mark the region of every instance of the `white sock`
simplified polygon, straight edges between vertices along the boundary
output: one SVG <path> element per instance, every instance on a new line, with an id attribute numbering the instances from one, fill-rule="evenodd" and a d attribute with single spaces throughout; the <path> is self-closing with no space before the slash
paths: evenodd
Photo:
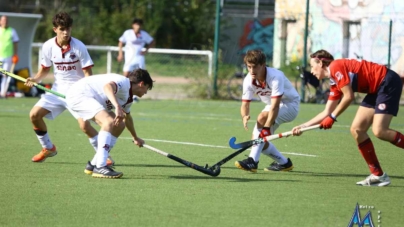
<path id="1" fill-rule="evenodd" d="M 252 146 L 251 151 L 249 157 L 253 158 L 255 162 L 258 162 L 260 157 L 261 152 L 265 144 L 266 143 L 262 143 L 257 145 Z M 256 124 L 253 130 L 253 139 L 255 139 L 259 138 L 259 136 L 261 129 L 259 129 L 258 131 L 257 126 Z"/>
<path id="2" fill-rule="evenodd" d="M 97 152 L 98 142 L 98 135 L 95 136 L 91 138 L 89 138 L 89 141 L 92 147 L 94 148 L 95 152 Z"/>
<path id="3" fill-rule="evenodd" d="M 41 136 L 42 135 L 37 135 L 37 137 L 42 147 L 47 149 L 51 149 L 53 148 L 53 144 L 50 139 L 48 133 L 45 134 Z"/>
<path id="4" fill-rule="evenodd" d="M 108 157 L 108 153 L 110 149 L 111 141 L 111 133 L 106 131 L 100 131 L 98 135 L 98 147 L 96 156 L 96 167 L 99 168 L 106 166 L 106 161 Z"/>
<path id="5" fill-rule="evenodd" d="M 117 139 L 117 137 L 111 135 L 111 139 L 110 152 L 116 143 Z M 97 159 L 97 155 L 94 155 L 92 160 L 91 161 L 91 165 L 94 165 L 92 166 L 96 165 Z M 108 158 L 112 159 L 110 160 L 114 162 L 114 160 L 110 157 Z"/>
<path id="6" fill-rule="evenodd" d="M 287 158 L 282 155 L 272 143 L 269 143 L 269 144 L 268 148 L 262 151 L 262 153 L 268 156 L 278 163 L 282 165 L 287 163 Z"/>

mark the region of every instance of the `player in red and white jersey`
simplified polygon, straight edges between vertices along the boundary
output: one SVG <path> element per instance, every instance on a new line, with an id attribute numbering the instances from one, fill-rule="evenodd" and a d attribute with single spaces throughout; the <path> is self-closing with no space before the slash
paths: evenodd
<path id="1" fill-rule="evenodd" d="M 260 100 L 265 103 L 265 107 L 258 116 L 252 134 L 252 139 L 255 139 L 273 134 L 280 124 L 289 122 L 295 119 L 299 111 L 300 97 L 296 90 L 282 72 L 274 68 L 266 67 L 266 58 L 264 52 L 257 50 L 252 50 L 247 52 L 244 61 L 249 72 L 245 78 L 243 84 L 243 90 L 241 110 L 240 110 L 244 127 L 247 131 L 247 123 L 250 118 L 250 103 L 254 94 L 259 96 Z M 293 169 L 293 165 L 290 159 L 283 156 L 272 143 L 267 143 L 264 144 L 254 145 L 251 150 L 249 157 L 244 160 L 235 162 L 236 167 L 247 171 L 256 172 L 261 152 L 275 161 L 268 167 L 264 168 L 265 171 L 289 171 Z"/>
<path id="2" fill-rule="evenodd" d="M 123 174 L 114 170 L 106 165 L 108 154 L 112 148 L 113 144 L 117 139 L 124 129 L 126 127 L 131 134 L 134 143 L 140 147 L 145 143 L 137 134 L 130 113 L 130 108 L 133 102 L 133 95 L 141 97 L 153 88 L 153 81 L 147 71 L 142 69 L 138 69 L 133 71 L 126 77 L 116 74 L 106 74 L 87 77 L 79 81 L 73 85 L 67 94 L 66 98 L 68 107 L 77 113 L 83 120 L 92 120 L 98 123 L 101 128 L 98 134 L 98 148 L 96 154 L 90 163 L 89 161 L 85 169 L 85 173 L 90 174 L 94 177 L 105 178 L 120 178 Z M 115 108 L 115 112 L 111 111 Z"/>
<path id="3" fill-rule="evenodd" d="M 39 82 L 48 75 L 53 64 L 55 81 L 51 89 L 64 95 L 69 89 L 73 83 L 86 76 L 92 75 L 92 71 L 93 63 L 85 46 L 82 42 L 75 38 L 71 37 L 71 28 L 73 20 L 67 13 L 62 12 L 55 15 L 53 19 L 53 29 L 57 36 L 50 39 L 43 44 L 42 51 L 41 67 L 36 75 L 32 78 L 27 79 L 26 85 L 32 87 L 34 84 Z M 42 151 L 32 158 L 32 162 L 43 162 L 48 157 L 54 157 L 57 153 L 56 148 L 50 139 L 47 131 L 47 127 L 43 118 L 54 119 L 64 111 L 67 107 L 66 100 L 50 93 L 45 93 L 30 111 L 30 118 L 39 141 L 42 147 Z M 76 114 L 72 111 L 69 112 L 77 119 L 81 129 L 87 134 L 90 143 L 96 151 L 97 148 L 97 132 L 88 121 L 84 121 Z M 109 164 L 113 164 L 112 159 Z"/>
<path id="4" fill-rule="evenodd" d="M 403 84 L 398 74 L 382 65 L 362 60 L 361 61 L 346 59 L 334 60 L 333 56 L 328 52 L 323 49 L 311 54 L 310 66 L 311 64 L 311 73 L 315 75 L 319 80 L 326 78 L 330 78 L 330 95 L 324 110 L 316 116 L 307 122 L 299 126 L 293 128 L 294 135 L 301 135 L 301 128 L 320 123 L 320 127 L 324 129 L 330 129 L 336 120 L 352 102 L 354 98 L 354 92 L 358 92 L 366 94 L 358 109 L 350 129 L 352 135 L 357 142 L 358 148 L 368 165 L 371 174 L 365 180 L 357 182 L 357 185 L 368 186 L 385 186 L 390 184 L 390 179 L 382 169 L 375 152 L 373 144 L 367 132 L 371 125 L 375 136 L 382 140 L 387 141 L 396 146 L 404 149 L 404 138 L 403 134 L 390 128 L 390 124 L 393 116 L 397 116 L 402 89 Z"/>

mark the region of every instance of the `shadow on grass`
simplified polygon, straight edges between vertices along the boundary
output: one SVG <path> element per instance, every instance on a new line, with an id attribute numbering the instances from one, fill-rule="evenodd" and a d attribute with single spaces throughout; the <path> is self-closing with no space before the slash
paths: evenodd
<path id="1" fill-rule="evenodd" d="M 203 180 L 207 179 L 218 180 L 229 180 L 237 182 L 265 182 L 269 181 L 278 182 L 300 182 L 297 180 L 292 180 L 266 179 L 259 179 L 245 178 L 227 177 L 220 177 L 220 175 L 216 177 L 200 176 L 194 176 L 188 175 L 186 176 L 169 176 L 169 178 L 179 179 L 184 180 Z"/>
<path id="2" fill-rule="evenodd" d="M 290 174 L 296 173 L 300 175 L 307 175 L 329 177 L 350 177 L 361 178 L 365 178 L 370 175 L 361 174 L 337 173 L 321 173 L 317 172 L 299 171 L 291 171 Z M 387 175 L 391 178 L 404 179 L 404 176 Z"/>

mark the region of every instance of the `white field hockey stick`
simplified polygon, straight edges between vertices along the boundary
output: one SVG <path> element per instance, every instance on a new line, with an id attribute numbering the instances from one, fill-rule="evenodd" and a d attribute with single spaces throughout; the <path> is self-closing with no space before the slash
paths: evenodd
<path id="1" fill-rule="evenodd" d="M 165 152 L 146 144 L 143 144 L 143 148 L 144 147 L 155 152 L 159 154 L 167 157 L 177 162 L 194 169 L 205 174 L 215 177 L 219 175 L 220 173 L 220 166 L 218 166 L 215 168 L 207 168 L 207 165 L 204 167 L 198 165 L 185 160 L 170 154 Z"/>
<path id="2" fill-rule="evenodd" d="M 269 141 L 285 137 L 292 135 L 292 131 L 290 131 L 286 132 L 272 135 L 262 138 L 260 138 L 244 142 L 236 144 L 236 138 L 234 137 L 230 138 L 229 142 L 229 146 L 234 149 L 239 149 L 263 143 L 267 141 Z M 301 132 L 307 131 L 319 128 L 320 126 L 320 124 L 316 124 L 318 125 L 315 125 L 303 128 L 300 129 Z"/>
<path id="3" fill-rule="evenodd" d="M 16 79 L 25 83 L 27 80 L 24 78 L 20 76 L 16 75 L 1 68 L 0 69 L 0 73 Z M 34 82 L 34 86 L 40 89 L 53 94 L 62 98 L 65 98 L 65 95 L 61 94 L 57 92 L 47 88 L 39 84 L 35 83 Z"/>

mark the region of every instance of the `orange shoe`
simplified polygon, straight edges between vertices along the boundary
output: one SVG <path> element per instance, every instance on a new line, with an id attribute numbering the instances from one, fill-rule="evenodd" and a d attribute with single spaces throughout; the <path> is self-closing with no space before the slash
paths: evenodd
<path id="1" fill-rule="evenodd" d="M 111 156 L 108 156 L 106 164 L 108 165 L 106 166 L 113 166 L 115 163 Z"/>
<path id="2" fill-rule="evenodd" d="M 44 148 L 36 155 L 32 158 L 32 162 L 42 162 L 46 160 L 46 158 L 55 156 L 56 154 L 57 156 L 57 151 L 55 145 L 53 145 L 52 149 L 48 150 L 49 149 Z"/>

